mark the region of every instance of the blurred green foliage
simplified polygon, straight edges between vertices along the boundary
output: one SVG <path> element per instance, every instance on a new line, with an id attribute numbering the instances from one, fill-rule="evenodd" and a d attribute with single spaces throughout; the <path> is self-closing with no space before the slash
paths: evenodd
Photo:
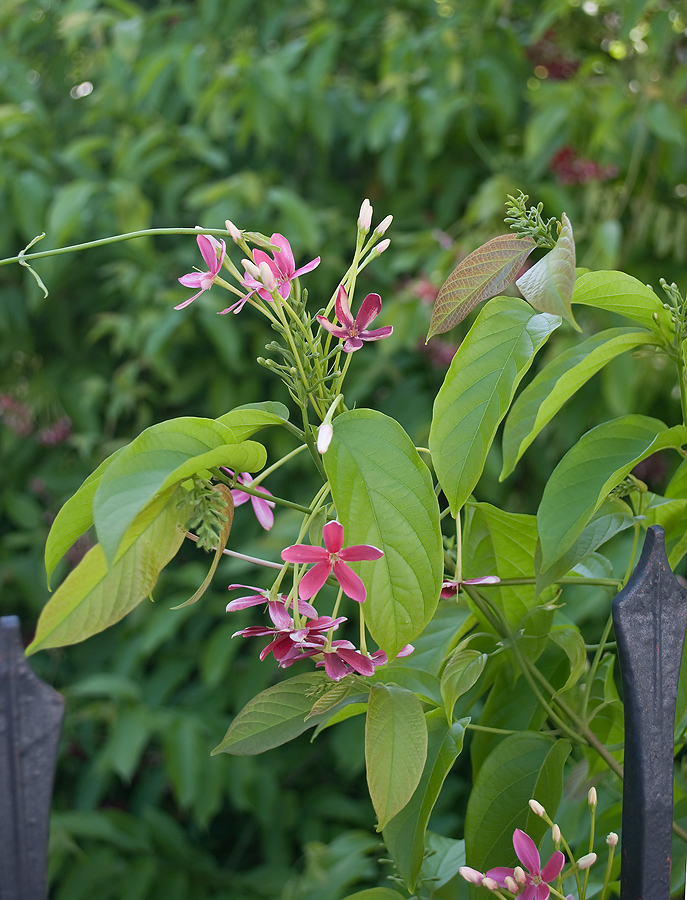
<path id="1" fill-rule="evenodd" d="M 550 0 L 536 5 L 526 0 L 187 0 L 0 0 L 0 255 L 13 256 L 40 232 L 47 233 L 37 250 L 150 227 L 222 225 L 229 216 L 239 227 L 286 234 L 300 262 L 320 253 L 324 262 L 306 281 L 315 306 L 324 306 L 348 263 L 360 201 L 369 196 L 379 218 L 393 213 L 392 248 L 369 268 L 360 290 L 380 290 L 395 338 L 371 350 L 354 376 L 355 400 L 396 415 L 417 441 L 426 440 L 431 402 L 465 326 L 424 347 L 432 296 L 457 259 L 501 230 L 505 195 L 522 189 L 554 215 L 566 211 L 575 228 L 580 266 L 624 269 L 656 285 L 660 274 L 679 283 L 687 272 L 687 21 L 682 4 L 665 0 Z M 199 608 L 168 612 L 192 593 L 209 563 L 189 548 L 156 589 L 156 604 L 144 604 L 117 627 L 79 646 L 41 654 L 35 665 L 69 700 L 56 792 L 52 871 L 55 898 L 76 900 L 98 891 L 108 897 L 333 900 L 384 877 L 371 861 L 378 848 L 368 803 L 360 798 L 363 761 L 354 749 L 355 721 L 256 759 L 207 758 L 235 711 L 275 676 L 229 636 L 245 622 L 224 615 L 223 583 L 258 578 L 247 566 L 225 562 Z M 46 598 L 41 553 L 49 523 L 64 500 L 105 455 L 155 421 L 182 414 L 217 416 L 242 402 L 285 398 L 254 361 L 270 337 L 249 312 L 217 319 L 218 288 L 181 313 L 171 308 L 187 296 L 176 279 L 199 261 L 193 239 L 158 236 L 35 263 L 51 294 L 46 299 L 25 268 L 0 267 L 0 611 L 21 614 L 27 637 Z M 513 480 L 498 485 L 499 459 L 489 459 L 480 497 L 531 512 L 550 469 L 582 432 L 602 419 L 632 410 L 670 418 L 671 397 L 658 367 L 637 383 L 625 357 L 612 365 L 562 412 L 557 430 L 536 441 Z M 240 550 L 276 556 L 290 519 L 264 536 L 243 508 Z M 444 828 L 459 837 L 469 772 L 459 768 L 447 791 L 451 802 L 436 812 Z M 582 328 L 611 325 L 589 310 Z M 569 339 L 565 332 L 552 341 L 548 354 L 560 353 Z M 291 470 L 291 484 L 308 479 L 306 468 Z M 273 459 L 289 447 L 270 436 Z M 457 897 L 460 887 L 448 885 L 435 896 Z M 666 472 L 657 471 L 647 479 L 657 489 Z"/>

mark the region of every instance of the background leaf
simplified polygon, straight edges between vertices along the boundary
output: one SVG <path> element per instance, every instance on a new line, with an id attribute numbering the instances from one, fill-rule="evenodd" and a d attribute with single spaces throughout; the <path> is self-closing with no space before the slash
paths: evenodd
<path id="1" fill-rule="evenodd" d="M 438 602 L 443 568 L 443 554 L 439 524 L 439 511 L 429 472 L 406 433 L 396 421 L 375 411 L 360 409 L 338 415 L 334 421 L 334 435 L 329 449 L 323 457 L 339 519 L 345 530 L 347 545 L 366 543 L 379 547 L 386 554 L 380 560 L 352 565 L 362 576 L 369 594 L 364 607 L 365 620 L 374 639 L 390 658 L 421 632 L 432 616 Z"/>
<path id="2" fill-rule="evenodd" d="M 575 278 L 575 248 L 572 227 L 564 212 L 561 218 L 562 227 L 556 245 L 540 260 L 516 281 L 516 285 L 528 302 L 537 310 L 560 316 L 570 323 L 577 331 L 581 330 L 575 321 L 572 311 L 571 303 Z"/>
<path id="3" fill-rule="evenodd" d="M 376 684 L 371 689 L 368 705 L 365 735 L 365 754 L 368 786 L 372 802 L 378 818 L 378 831 L 382 829 L 410 800 L 421 778 L 427 756 L 428 742 L 427 726 L 421 705 L 415 694 L 395 685 Z"/>
<path id="4" fill-rule="evenodd" d="M 429 444 L 436 473 L 455 517 L 478 482 L 499 424 L 507 412 L 519 383 L 531 364 L 536 354 L 560 323 L 559 317 L 533 311 L 525 301 L 502 297 L 492 301 L 483 309 L 456 353 L 442 386 L 435 398 Z"/>
<path id="5" fill-rule="evenodd" d="M 528 237 L 520 238 L 509 234 L 495 237 L 478 248 L 461 261 L 441 287 L 435 302 L 427 340 L 437 334 L 448 331 L 463 320 L 481 301 L 501 293 L 514 280 L 526 259 L 535 247 L 534 241 Z"/>

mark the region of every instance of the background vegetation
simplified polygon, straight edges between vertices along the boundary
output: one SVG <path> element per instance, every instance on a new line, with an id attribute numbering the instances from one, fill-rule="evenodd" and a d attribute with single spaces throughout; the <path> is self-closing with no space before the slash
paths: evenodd
<path id="1" fill-rule="evenodd" d="M 42 249 L 150 227 L 221 226 L 228 216 L 240 227 L 287 235 L 300 263 L 321 254 L 324 262 L 307 280 L 316 304 L 323 305 L 348 264 L 360 200 L 370 197 L 378 219 L 393 213 L 392 248 L 369 268 L 363 289 L 380 291 L 394 336 L 357 361 L 356 399 L 395 415 L 418 442 L 426 439 L 432 399 L 466 326 L 423 345 L 435 291 L 459 258 L 501 230 L 505 195 L 522 189 L 554 216 L 566 211 L 575 228 L 580 266 L 623 269 L 656 286 L 660 274 L 684 287 L 687 268 L 687 24 L 682 4 L 659 0 L 390 0 L 159 0 L 0 0 L 0 256 L 12 256 L 43 231 Z M 258 578 L 246 565 L 226 561 L 200 607 L 169 613 L 202 579 L 207 562 L 191 547 L 163 578 L 154 596 L 117 627 L 79 646 L 41 654 L 35 664 L 41 675 L 65 693 L 68 703 L 56 788 L 52 851 L 54 898 L 197 898 L 335 900 L 388 874 L 372 861 L 379 848 L 368 801 L 362 799 L 363 761 L 354 749 L 355 721 L 256 758 L 207 757 L 244 701 L 275 676 L 229 635 L 249 620 L 226 617 L 224 584 Z M 187 295 L 176 279 L 199 261 L 193 238 L 160 237 L 121 243 L 36 264 L 51 293 L 45 299 L 26 269 L 0 268 L 0 612 L 20 614 L 27 640 L 47 596 L 41 554 L 48 526 L 63 501 L 104 456 L 154 422 L 184 414 L 216 416 L 243 402 L 286 398 L 255 361 L 269 337 L 250 311 L 217 319 L 218 296 L 211 291 L 182 313 L 172 310 Z M 637 384 L 624 356 L 570 403 L 557 428 L 536 441 L 514 477 L 499 485 L 495 458 L 480 485 L 480 498 L 502 502 L 515 511 L 534 511 L 546 476 L 566 449 L 596 421 L 631 410 L 669 418 L 673 407 L 659 367 Z M 243 507 L 240 550 L 274 556 L 291 530 L 288 513 L 265 535 Z M 470 777 L 466 754 L 432 827 L 460 837 L 462 800 Z M 658 490 L 666 475 L 659 458 L 642 475 Z M 571 612 L 596 628 L 592 603 Z M 549 357 L 567 346 L 564 333 L 550 341 Z M 461 886 L 448 884 L 436 897 L 458 897 Z M 308 479 L 306 468 L 288 477 Z"/>

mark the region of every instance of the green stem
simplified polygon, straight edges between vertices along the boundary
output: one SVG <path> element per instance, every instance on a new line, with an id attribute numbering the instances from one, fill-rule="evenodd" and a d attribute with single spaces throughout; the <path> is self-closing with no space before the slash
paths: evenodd
<path id="1" fill-rule="evenodd" d="M 255 487 L 261 483 L 267 477 L 289 460 L 297 455 L 307 448 L 307 445 L 304 443 L 294 449 L 272 465 L 261 472 L 252 482 L 251 486 Z"/>
<path id="2" fill-rule="evenodd" d="M 582 718 L 586 720 L 587 716 L 587 711 L 594 679 L 600 663 L 602 655 L 607 645 L 607 640 L 613 624 L 612 615 L 609 615 L 599 643 L 596 649 L 595 655 L 588 676 L 582 708 Z"/>
<path id="3" fill-rule="evenodd" d="M 237 483 L 232 479 L 217 470 L 213 469 L 213 473 L 217 479 L 223 483 L 236 488 L 252 496 L 255 496 L 261 499 L 266 499 L 265 493 L 255 489 L 250 485 L 246 485 Z M 278 504 L 307 514 L 311 512 L 310 508 L 279 497 L 271 494 L 269 500 Z"/>
<path id="4" fill-rule="evenodd" d="M 254 557 L 235 551 L 228 549 L 223 549 L 223 554 L 233 558 L 235 558 L 252 563 L 259 566 L 277 569 L 281 569 L 283 565 L 277 563 Z M 197 543 L 199 539 L 197 536 L 189 532 L 187 532 L 185 536 L 189 539 Z"/>

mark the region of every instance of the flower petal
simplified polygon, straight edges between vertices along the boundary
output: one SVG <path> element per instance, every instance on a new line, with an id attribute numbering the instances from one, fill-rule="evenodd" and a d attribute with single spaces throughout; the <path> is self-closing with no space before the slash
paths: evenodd
<path id="1" fill-rule="evenodd" d="M 341 339 L 344 339 L 348 337 L 349 331 L 347 328 L 334 325 L 327 320 L 324 316 L 318 315 L 317 319 L 321 326 L 334 336 Z"/>
<path id="2" fill-rule="evenodd" d="M 320 261 L 320 257 L 317 257 L 298 269 L 294 272 L 292 277 L 294 278 L 307 273 L 315 269 L 319 265 Z"/>
<path id="3" fill-rule="evenodd" d="M 322 530 L 322 534 L 326 549 L 329 554 L 338 554 L 341 550 L 343 546 L 343 542 L 344 530 L 342 525 L 338 521 L 334 520 L 326 523 Z"/>
<path id="4" fill-rule="evenodd" d="M 384 555 L 384 551 L 372 545 L 354 545 L 350 547 L 342 549 L 338 554 L 340 559 L 347 561 L 353 561 L 376 560 L 380 558 Z"/>
<path id="5" fill-rule="evenodd" d="M 350 331 L 355 325 L 355 321 L 352 316 L 347 293 L 343 285 L 340 285 L 336 296 L 335 307 L 336 316 L 340 324 Z"/>
<path id="6" fill-rule="evenodd" d="M 197 293 L 193 296 L 187 300 L 175 306 L 174 309 L 177 310 L 183 309 L 191 303 L 204 292 L 204 288 Z"/>
<path id="7" fill-rule="evenodd" d="M 366 590 L 362 581 L 358 575 L 352 571 L 348 565 L 341 560 L 337 560 L 333 566 L 334 574 L 345 594 L 352 599 L 360 603 L 364 602 L 366 598 Z"/>
<path id="8" fill-rule="evenodd" d="M 560 851 L 555 851 L 542 870 L 540 875 L 545 882 L 551 882 L 556 879 L 562 870 L 565 863 L 565 855 Z"/>
<path id="9" fill-rule="evenodd" d="M 363 300 L 355 320 L 356 326 L 359 332 L 365 330 L 370 323 L 381 313 L 382 303 L 381 296 L 376 293 L 370 293 Z"/>
<path id="10" fill-rule="evenodd" d="M 201 254 L 209 270 L 213 275 L 217 273 L 221 267 L 226 251 L 226 246 L 223 240 L 219 242 L 212 236 L 206 235 L 198 235 L 197 241 Z M 217 249 L 220 251 L 218 259 Z"/>
<path id="11" fill-rule="evenodd" d="M 281 556 L 284 561 L 296 563 L 316 563 L 329 561 L 329 554 L 327 550 L 321 547 L 307 545 L 297 544 L 287 547 L 282 551 Z"/>
<path id="12" fill-rule="evenodd" d="M 349 337 L 345 342 L 343 346 L 344 352 L 349 353 L 354 352 L 362 348 L 364 342 L 358 337 Z"/>
<path id="13" fill-rule="evenodd" d="M 330 679 L 337 681 L 341 680 L 348 672 L 348 668 L 344 662 L 340 659 L 336 653 L 332 652 L 325 652 L 324 657 L 324 665 L 326 673 Z"/>
<path id="14" fill-rule="evenodd" d="M 286 609 L 284 604 L 280 601 L 269 600 L 268 605 L 268 610 L 270 617 L 278 630 L 283 631 L 288 631 L 293 629 L 294 623 L 289 613 Z"/>
<path id="15" fill-rule="evenodd" d="M 373 675 L 375 671 L 375 665 L 373 660 L 356 650 L 352 650 L 344 648 L 339 648 L 336 654 L 361 675 L 368 676 Z"/>
<path id="16" fill-rule="evenodd" d="M 190 273 L 183 276 L 178 279 L 179 282 L 186 287 L 195 288 L 201 287 L 201 279 L 202 273 L 194 272 L 195 273 Z"/>
<path id="17" fill-rule="evenodd" d="M 496 881 L 501 887 L 505 887 L 505 877 L 513 877 L 514 869 L 506 867 L 496 867 L 489 870 L 485 873 L 485 877 L 489 877 Z"/>
<path id="18" fill-rule="evenodd" d="M 386 326 L 371 330 L 366 330 L 359 332 L 360 336 L 363 341 L 375 341 L 383 339 L 389 336 L 393 333 L 393 326 Z"/>
<path id="19" fill-rule="evenodd" d="M 307 601 L 315 595 L 325 583 L 331 572 L 332 566 L 328 560 L 327 562 L 319 562 L 303 576 L 299 583 L 299 598 Z"/>
<path id="20" fill-rule="evenodd" d="M 251 496 L 251 503 L 257 520 L 264 530 L 269 530 L 273 527 L 274 521 L 274 515 L 271 509 L 275 506 L 274 502 Z M 266 491 L 264 493 L 270 493 Z"/>
<path id="21" fill-rule="evenodd" d="M 280 251 L 274 251 L 274 262 L 282 275 L 289 279 L 294 278 L 295 268 L 295 263 L 291 247 L 289 241 L 282 235 L 277 232 L 271 235 L 270 243 L 280 248 Z"/>
<path id="22" fill-rule="evenodd" d="M 535 843 L 532 838 L 520 829 L 515 829 L 513 836 L 513 843 L 516 854 L 518 858 L 526 867 L 532 875 L 539 874 L 541 865 L 540 856 Z"/>

